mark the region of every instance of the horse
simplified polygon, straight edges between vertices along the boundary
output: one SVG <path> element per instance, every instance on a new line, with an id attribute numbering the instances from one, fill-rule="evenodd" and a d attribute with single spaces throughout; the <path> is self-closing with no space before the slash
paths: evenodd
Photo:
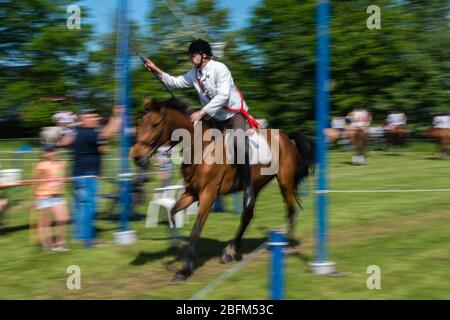
<path id="1" fill-rule="evenodd" d="M 437 151 L 435 157 L 438 159 L 442 159 L 446 157 L 450 146 L 450 129 L 440 128 L 431 128 L 433 129 L 429 129 L 426 133 L 425 136 L 431 139 L 437 143 Z"/>
<path id="2" fill-rule="evenodd" d="M 396 148 L 399 148 L 404 146 L 409 135 L 409 133 L 407 129 L 403 126 L 399 125 L 395 126 L 393 126 L 387 129 L 387 131 L 386 138 L 388 147 L 390 147 L 395 152 Z"/>
<path id="3" fill-rule="evenodd" d="M 365 163 L 366 151 L 367 150 L 369 134 L 368 133 L 364 128 L 358 127 L 357 128 L 353 128 L 348 131 L 348 134 L 351 138 L 352 144 L 354 147 L 356 151 L 356 156 L 352 158 L 352 163 L 355 164 L 361 164 Z"/>
<path id="4" fill-rule="evenodd" d="M 326 140 L 330 146 L 337 144 L 341 147 L 342 150 L 344 150 L 350 145 L 351 141 L 352 134 L 346 128 L 342 129 L 334 128 L 326 128 L 325 131 Z"/>
<path id="5" fill-rule="evenodd" d="M 198 215 L 191 231 L 188 244 L 180 268 L 175 272 L 174 281 L 185 280 L 193 273 L 194 269 L 195 248 L 214 200 L 220 195 L 224 195 L 243 190 L 243 186 L 237 177 L 236 167 L 232 164 L 207 163 L 191 164 L 183 162 L 181 166 L 181 170 L 185 186 L 185 190 L 169 213 L 172 221 L 176 213 L 188 207 L 195 201 L 199 201 Z M 268 144 L 278 143 L 279 156 L 266 164 L 255 164 L 251 166 L 255 197 L 276 176 L 287 209 L 288 231 L 288 238 L 291 244 L 296 243 L 293 236 L 296 211 L 294 200 L 301 206 L 301 201 L 296 191 L 300 182 L 314 171 L 313 149 L 315 144 L 312 139 L 301 134 L 290 135 L 268 128 L 267 140 Z M 196 129 L 190 120 L 186 105 L 178 100 L 172 99 L 163 101 L 151 100 L 146 107 L 146 113 L 137 126 L 135 143 L 129 155 L 139 167 L 147 167 L 150 158 L 159 147 L 167 143 L 172 147 L 178 143 L 170 138 L 176 129 L 184 129 L 192 137 L 190 146 L 184 151 L 190 154 L 194 159 L 195 140 L 194 131 Z M 253 216 L 255 200 L 251 205 L 242 212 L 240 224 L 235 236 L 224 248 L 220 259 L 220 263 L 228 263 L 236 259 L 236 253 L 239 248 L 243 235 Z M 269 167 L 275 161 L 279 162 L 278 171 L 269 175 L 262 175 L 261 169 Z M 204 139 L 203 134 L 210 126 L 202 125 L 202 154 L 211 142 Z M 223 143 L 222 148 L 227 148 Z"/>

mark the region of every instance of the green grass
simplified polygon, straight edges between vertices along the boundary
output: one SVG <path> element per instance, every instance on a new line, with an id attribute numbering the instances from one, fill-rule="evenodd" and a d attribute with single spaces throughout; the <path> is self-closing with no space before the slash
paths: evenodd
<path id="1" fill-rule="evenodd" d="M 286 262 L 286 298 L 294 299 L 450 299 L 450 198 L 448 193 L 444 193 L 348 194 L 329 194 L 329 256 L 337 265 L 340 276 L 317 276 L 308 272 L 308 263 L 314 259 L 314 199 L 312 193 L 304 197 L 304 209 L 297 224 L 296 233 L 302 244 L 297 250 L 290 250 Z M 168 228 L 164 223 L 153 229 L 144 229 L 144 221 L 133 222 L 131 227 L 137 231 L 139 240 L 134 245 L 120 246 L 111 242 L 118 222 L 98 220 L 99 236 L 103 243 L 94 248 L 86 249 L 71 241 L 71 252 L 45 255 L 35 246 L 28 245 L 28 231 L 29 189 L 23 188 L 11 193 L 13 205 L 7 212 L 5 225 L 0 232 L 0 298 L 19 299 L 85 299 L 187 299 L 235 264 L 221 265 L 218 261 L 221 251 L 238 226 L 239 217 L 230 213 L 214 213 L 210 215 L 198 246 L 195 274 L 184 283 L 171 283 L 172 276 L 179 264 L 174 253 L 169 250 Z M 378 152 L 372 152 L 367 166 L 350 166 L 351 153 L 332 152 L 330 158 L 330 189 L 407 189 L 450 188 L 450 160 L 431 160 L 429 152 L 412 152 L 405 155 L 393 156 Z M 241 269 L 207 295 L 205 299 L 265 299 L 269 297 L 268 268 L 270 256 L 264 251 L 253 261 Z M 276 184 L 272 183 L 261 194 L 257 202 L 255 216 L 243 240 L 243 257 L 266 240 L 270 228 L 284 225 L 285 209 Z M 67 268 L 70 264 L 81 267 L 81 290 L 66 290 Z M 368 265 L 378 265 L 381 269 L 381 290 L 369 290 L 366 286 Z M 191 222 L 182 230 L 185 237 L 189 233 Z M 143 215 L 146 209 L 145 204 L 135 210 Z M 313 178 L 310 182 L 311 191 L 314 183 Z M 156 185 L 152 182 L 149 189 Z"/>

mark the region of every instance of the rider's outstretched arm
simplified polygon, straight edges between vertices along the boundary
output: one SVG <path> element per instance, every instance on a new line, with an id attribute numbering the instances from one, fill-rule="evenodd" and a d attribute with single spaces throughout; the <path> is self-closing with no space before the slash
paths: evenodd
<path id="1" fill-rule="evenodd" d="M 168 88 L 188 88 L 193 87 L 193 83 L 192 70 L 183 75 L 177 77 L 173 77 L 156 66 L 150 59 L 146 59 L 145 64 L 144 62 L 145 67 L 151 71 L 155 72 L 155 73 L 164 83 Z"/>

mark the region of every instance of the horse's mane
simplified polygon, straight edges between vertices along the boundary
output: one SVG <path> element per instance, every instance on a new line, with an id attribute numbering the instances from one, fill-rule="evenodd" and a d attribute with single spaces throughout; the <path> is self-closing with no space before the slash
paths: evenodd
<path id="1" fill-rule="evenodd" d="M 179 100 L 174 98 L 170 98 L 170 99 L 159 101 L 161 100 L 153 99 L 148 101 L 145 105 L 145 112 L 147 113 L 151 111 L 155 111 L 158 112 L 163 108 L 165 108 L 173 110 L 180 112 L 185 115 L 188 115 L 188 105 L 183 102 Z"/>

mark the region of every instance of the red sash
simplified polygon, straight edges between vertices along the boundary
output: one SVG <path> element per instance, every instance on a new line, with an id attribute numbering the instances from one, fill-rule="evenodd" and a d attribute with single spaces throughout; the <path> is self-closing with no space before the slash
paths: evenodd
<path id="1" fill-rule="evenodd" d="M 226 106 L 227 111 L 232 112 L 238 112 L 242 114 L 247 120 L 251 128 L 259 128 L 259 124 L 248 112 L 244 107 L 244 99 L 242 94 L 240 90 L 236 87 L 240 95 L 241 99 L 241 108 L 238 110 L 233 109 L 229 106 Z M 205 93 L 205 91 L 203 86 L 198 77 L 196 77 L 199 85 L 203 93 Z"/>

